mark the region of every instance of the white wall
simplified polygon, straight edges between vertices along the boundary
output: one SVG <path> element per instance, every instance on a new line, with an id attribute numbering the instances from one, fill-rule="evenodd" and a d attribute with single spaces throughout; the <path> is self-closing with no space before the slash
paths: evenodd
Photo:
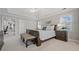
<path id="1" fill-rule="evenodd" d="M 77 9 L 77 10 L 72 12 L 73 18 L 72 28 L 72 32 L 69 33 L 69 37 L 72 39 L 76 39 L 79 40 L 79 9 Z"/>
<path id="2" fill-rule="evenodd" d="M 21 20 L 20 18 L 19 23 L 19 34 L 27 32 L 26 31 L 26 21 L 25 20 Z"/>
<path id="3" fill-rule="evenodd" d="M 36 30 L 37 25 L 37 21 L 27 20 L 26 23 L 27 29 L 31 29 Z"/>
<path id="4" fill-rule="evenodd" d="M 19 22 L 19 34 L 27 32 L 26 31 L 26 29 L 29 29 L 36 30 L 36 21 L 26 20 L 24 20 L 20 19 Z"/>

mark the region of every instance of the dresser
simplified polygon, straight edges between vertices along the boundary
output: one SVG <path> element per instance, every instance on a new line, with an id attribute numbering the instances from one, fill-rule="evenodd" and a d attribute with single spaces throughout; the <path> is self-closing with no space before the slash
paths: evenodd
<path id="1" fill-rule="evenodd" d="M 67 38 L 67 31 L 56 30 L 56 39 L 64 41 L 65 41 L 69 40 Z"/>
<path id="2" fill-rule="evenodd" d="M 4 43 L 3 40 L 4 40 L 3 31 L 0 31 L 0 51 Z"/>

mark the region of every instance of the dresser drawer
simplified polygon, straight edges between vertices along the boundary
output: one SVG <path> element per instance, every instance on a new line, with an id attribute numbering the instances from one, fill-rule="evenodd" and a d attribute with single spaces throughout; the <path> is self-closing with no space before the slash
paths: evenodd
<path id="1" fill-rule="evenodd" d="M 67 32 L 65 31 L 56 31 L 56 39 L 60 40 L 67 41 Z"/>
<path id="2" fill-rule="evenodd" d="M 55 32 L 59 35 L 63 35 L 67 33 L 66 31 L 57 31 Z"/>

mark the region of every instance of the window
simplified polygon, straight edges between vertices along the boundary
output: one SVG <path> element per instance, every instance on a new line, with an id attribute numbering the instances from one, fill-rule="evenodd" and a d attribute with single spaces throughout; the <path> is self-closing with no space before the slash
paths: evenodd
<path id="1" fill-rule="evenodd" d="M 72 16 L 68 15 L 69 16 L 64 16 L 60 17 L 60 23 L 57 25 L 60 26 L 60 28 L 67 31 L 71 31 L 72 29 Z"/>

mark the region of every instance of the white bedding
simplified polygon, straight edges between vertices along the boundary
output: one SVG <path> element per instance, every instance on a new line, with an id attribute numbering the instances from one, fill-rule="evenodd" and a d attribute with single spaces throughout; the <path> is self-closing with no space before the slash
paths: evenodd
<path id="1" fill-rule="evenodd" d="M 44 40 L 48 39 L 52 37 L 53 37 L 57 36 L 55 35 L 55 31 L 53 30 L 39 30 L 39 32 L 40 40 Z"/>

